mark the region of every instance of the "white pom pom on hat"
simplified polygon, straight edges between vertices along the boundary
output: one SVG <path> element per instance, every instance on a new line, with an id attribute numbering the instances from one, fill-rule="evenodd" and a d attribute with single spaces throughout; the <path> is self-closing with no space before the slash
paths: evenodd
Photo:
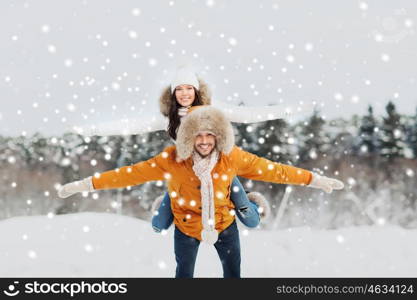
<path id="1" fill-rule="evenodd" d="M 187 85 L 191 85 L 197 89 L 198 91 L 199 89 L 199 82 L 197 77 L 195 73 L 191 68 L 187 67 L 182 67 L 177 70 L 177 71 L 175 76 L 171 83 L 171 92 L 172 94 L 177 86 L 186 84 Z"/>

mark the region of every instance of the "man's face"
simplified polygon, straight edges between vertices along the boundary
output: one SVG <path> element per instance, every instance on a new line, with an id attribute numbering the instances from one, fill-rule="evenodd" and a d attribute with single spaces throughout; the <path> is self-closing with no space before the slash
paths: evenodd
<path id="1" fill-rule="evenodd" d="M 205 157 L 209 155 L 213 150 L 215 147 L 216 143 L 216 139 L 214 135 L 210 133 L 199 133 L 196 137 L 195 141 L 194 146 L 195 151 L 201 155 L 199 156 Z"/>

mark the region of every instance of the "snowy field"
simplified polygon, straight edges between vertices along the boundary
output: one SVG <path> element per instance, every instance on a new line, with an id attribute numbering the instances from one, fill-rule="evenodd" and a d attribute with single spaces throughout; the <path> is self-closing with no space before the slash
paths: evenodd
<path id="1" fill-rule="evenodd" d="M 0 277 L 173 277 L 175 269 L 175 260 L 173 250 L 173 232 L 172 228 L 164 235 L 154 233 L 148 222 L 128 217 L 110 214 L 94 213 L 80 213 L 49 218 L 45 216 L 27 217 L 18 217 L 0 221 Z M 417 230 L 405 230 L 398 227 L 384 226 L 382 227 L 360 227 L 337 230 L 314 230 L 306 228 L 298 228 L 274 231 L 241 229 L 242 259 L 242 277 L 417 277 Z M 222 277 L 221 265 L 214 248 L 201 244 L 195 272 L 196 277 Z"/>

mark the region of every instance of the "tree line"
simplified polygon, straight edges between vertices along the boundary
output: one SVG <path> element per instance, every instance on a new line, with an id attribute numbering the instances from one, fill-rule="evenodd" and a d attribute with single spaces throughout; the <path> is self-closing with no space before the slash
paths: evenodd
<path id="1" fill-rule="evenodd" d="M 327 121 L 317 109 L 305 120 L 292 124 L 284 120 L 274 120 L 253 124 L 234 124 L 237 145 L 248 151 L 275 161 L 291 164 L 343 180 L 347 187 L 341 192 L 335 192 L 330 195 L 303 187 L 294 187 L 286 196 L 288 202 L 283 203 L 286 186 L 242 179 L 246 189 L 263 192 L 273 207 L 273 217 L 266 226 L 288 227 L 305 225 L 329 228 L 367 224 L 383 225 L 387 223 L 410 227 L 417 227 L 417 188 L 415 172 L 417 165 L 417 111 L 412 115 L 399 114 L 393 102 L 389 100 L 383 116 L 375 116 L 371 105 L 364 115 L 355 115 L 348 119 L 340 118 Z M 166 190 L 163 182 L 147 183 L 139 187 L 76 196 L 63 200 L 56 197 L 57 184 L 75 180 L 100 172 L 148 159 L 172 143 L 165 131 L 160 131 L 141 135 L 101 137 L 84 137 L 70 132 L 58 137 L 46 137 L 38 133 L 32 136 L 6 137 L 0 136 L 1 191 L 0 202 L 0 219 L 21 215 L 48 214 L 52 215 L 85 211 L 115 212 L 145 219 L 150 219 L 149 207 L 154 199 Z M 278 210 L 285 211 L 281 216 Z"/>

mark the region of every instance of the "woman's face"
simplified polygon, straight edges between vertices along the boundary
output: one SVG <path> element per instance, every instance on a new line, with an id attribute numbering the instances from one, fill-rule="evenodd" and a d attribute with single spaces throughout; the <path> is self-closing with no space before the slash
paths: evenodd
<path id="1" fill-rule="evenodd" d="M 177 101 L 182 107 L 186 107 L 191 105 L 194 101 L 195 97 L 195 91 L 192 85 L 180 85 L 175 88 L 175 94 Z"/>

